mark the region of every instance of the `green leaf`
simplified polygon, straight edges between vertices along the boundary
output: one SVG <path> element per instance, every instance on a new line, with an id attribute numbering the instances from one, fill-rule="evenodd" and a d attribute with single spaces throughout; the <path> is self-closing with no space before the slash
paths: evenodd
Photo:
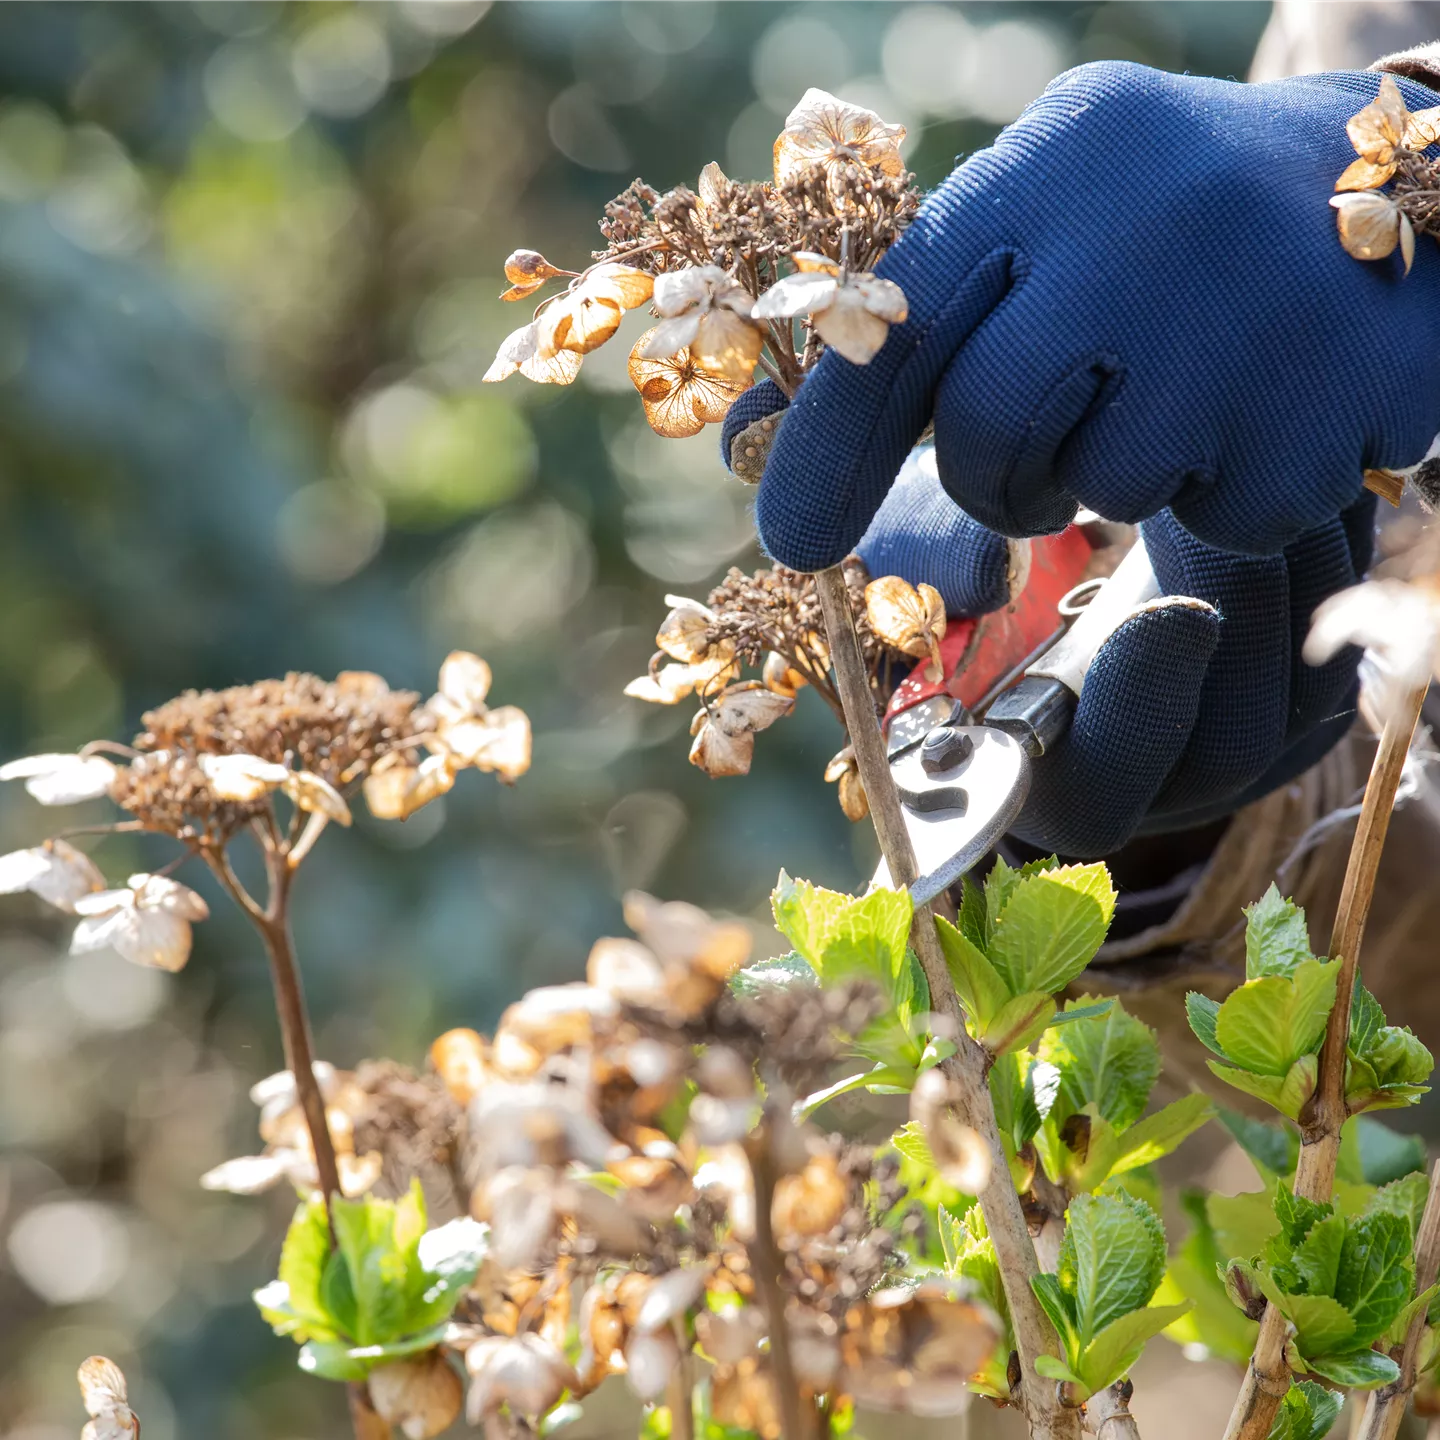
<path id="1" fill-rule="evenodd" d="M 1220 1002 L 1194 991 L 1187 993 L 1185 1002 L 1188 1022 L 1192 1031 L 1204 1046 L 1223 1059 L 1229 1059 L 1220 1046 L 1217 1036 L 1217 1024 Z"/>
<path id="2" fill-rule="evenodd" d="M 287 1288 L 289 1309 L 300 1319 L 333 1328 L 333 1322 L 321 1298 L 321 1280 L 330 1251 L 329 1225 L 322 1196 L 316 1193 L 297 1207 L 283 1242 L 277 1277 Z"/>
<path id="3" fill-rule="evenodd" d="M 1060 1286 L 1074 1297 L 1076 1327 L 1082 1341 L 1087 1343 L 1117 1317 L 1147 1305 L 1164 1274 L 1166 1259 L 1165 1235 L 1160 1220 L 1147 1204 L 1122 1194 L 1101 1196 L 1079 1195 L 1069 1206 L 1057 1273 Z"/>
<path id="4" fill-rule="evenodd" d="M 894 998 L 907 964 L 907 943 L 913 908 L 908 892 L 879 888 L 860 898 L 793 880 L 782 871 L 771 900 L 777 926 L 826 986 L 857 978 L 879 984 L 887 996 Z"/>
<path id="5" fill-rule="evenodd" d="M 1010 990 L 984 954 L 966 934 L 941 917 L 937 917 L 936 926 L 941 946 L 958 996 L 967 1013 L 980 1027 L 984 1027 L 1006 1003 L 1010 996 Z"/>
<path id="6" fill-rule="evenodd" d="M 1253 1075 L 1249 1071 L 1207 1060 L 1207 1066 L 1216 1077 L 1240 1091 L 1264 1102 L 1282 1113 L 1286 1113 L 1283 1107 L 1284 1080 L 1280 1077 Z"/>
<path id="7" fill-rule="evenodd" d="M 954 1275 L 958 1273 L 958 1267 L 966 1248 L 966 1239 L 963 1220 L 956 1216 L 942 1203 L 937 1210 L 941 1245 L 947 1274 Z"/>
<path id="8" fill-rule="evenodd" d="M 1046 1354 L 1040 1354 L 1035 1361 L 1035 1369 L 1040 1375 L 1053 1380 L 1083 1385 L 1078 1375 L 1063 1361 L 1056 1357 Z"/>
<path id="9" fill-rule="evenodd" d="M 794 950 L 781 956 L 759 961 L 736 972 L 729 982 L 733 993 L 747 997 L 763 996 L 770 986 L 800 985 L 815 988 L 818 979 L 807 961 Z"/>
<path id="10" fill-rule="evenodd" d="M 986 954 L 1013 994 L 1037 991 L 1052 994 L 1063 988 L 1085 968 L 1102 944 L 1114 910 L 1115 892 L 1104 864 L 1064 866 L 1027 876 L 1014 886 L 994 928 Z"/>
<path id="11" fill-rule="evenodd" d="M 1343 1395 L 1333 1393 L 1312 1382 L 1300 1380 L 1294 1383 L 1284 1398 L 1280 1412 L 1267 1440 L 1325 1440 L 1338 1418 L 1344 1402 Z"/>
<path id="12" fill-rule="evenodd" d="M 1048 1028 L 1055 1014 L 1055 1003 L 1050 995 L 1042 992 L 1029 992 L 1014 997 L 1004 1003 L 977 1037 L 993 1056 L 1026 1048 Z"/>
<path id="13" fill-rule="evenodd" d="M 967 873 L 962 878 L 962 897 L 958 912 L 959 929 L 974 947 L 982 951 L 988 943 L 989 929 L 987 918 L 985 893 Z"/>
<path id="14" fill-rule="evenodd" d="M 402 1334 L 409 1304 L 406 1253 L 418 1239 L 415 1226 L 423 1233 L 424 1219 L 423 1199 L 417 1203 L 412 1195 L 398 1203 L 367 1197 L 353 1202 L 334 1196 L 331 1206 L 337 1245 L 346 1263 L 355 1297 L 357 1317 L 353 1337 L 359 1345 L 386 1343 Z"/>
<path id="15" fill-rule="evenodd" d="M 1318 1221 L 1312 1226 L 1302 1242 L 1296 1246 L 1290 1264 L 1303 1285 L 1305 1293 L 1313 1295 L 1330 1295 L 1334 1292 L 1346 1231 L 1345 1217 L 1334 1215 Z"/>
<path id="16" fill-rule="evenodd" d="M 306 1373 L 324 1379 L 348 1382 L 365 1380 L 370 1367 L 363 1361 L 353 1357 L 349 1346 L 343 1342 L 330 1342 L 310 1341 L 303 1346 L 298 1357 L 299 1368 Z"/>
<path id="17" fill-rule="evenodd" d="M 1357 977 L 1352 994 L 1350 1027 L 1347 1036 L 1347 1050 L 1354 1055 L 1363 1055 L 1385 1023 L 1383 1011 L 1375 998 Z"/>
<path id="18" fill-rule="evenodd" d="M 1356 1341 L 1367 1344 L 1386 1331 L 1412 1295 L 1413 1263 L 1409 1223 L 1400 1215 L 1381 1211 L 1362 1216 L 1347 1229 L 1333 1294 L 1354 1319 Z"/>
<path id="19" fill-rule="evenodd" d="M 1310 1370 L 1337 1385 L 1352 1390 L 1373 1390 L 1397 1380 L 1400 1372 L 1397 1363 L 1388 1357 L 1370 1349 L 1357 1349 L 1349 1352 L 1306 1357 Z"/>
<path id="20" fill-rule="evenodd" d="M 358 1304 L 350 1268 L 342 1253 L 335 1251 L 328 1256 L 321 1282 L 321 1301 L 331 1316 L 338 1335 L 347 1339 L 347 1343 L 354 1343 L 359 1329 Z"/>
<path id="21" fill-rule="evenodd" d="M 1246 1153 L 1261 1169 L 1278 1176 L 1292 1175 L 1298 1163 L 1299 1140 L 1292 1129 L 1259 1120 L 1221 1107 L 1216 1116 Z"/>
<path id="22" fill-rule="evenodd" d="M 1408 1027 L 1383 1026 L 1362 1057 L 1372 1066 L 1383 1086 L 1421 1085 L 1429 1079 L 1434 1067 L 1433 1057 L 1428 1049 Z"/>
<path id="23" fill-rule="evenodd" d="M 985 924 L 983 942 L 980 947 L 987 951 L 1004 908 L 1023 876 L 1025 867 L 1015 871 L 998 855 L 985 883 Z"/>
<path id="24" fill-rule="evenodd" d="M 1366 1205 L 1364 1215 L 1387 1213 L 1400 1216 L 1406 1222 L 1412 1252 L 1414 1241 L 1429 1193 L 1429 1180 L 1424 1172 L 1417 1172 L 1379 1188 Z"/>
<path id="25" fill-rule="evenodd" d="M 1384 1348 L 1389 1348 L 1403 1344 L 1410 1324 L 1414 1317 L 1423 1311 L 1428 1311 L 1431 1302 L 1440 1291 L 1440 1284 L 1435 1284 L 1410 1300 L 1397 1315 L 1383 1337 Z"/>
<path id="26" fill-rule="evenodd" d="M 1057 1013 L 1051 1023 L 1052 1027 L 1062 1026 L 1071 1023 L 1106 1016 L 1111 1012 L 1117 1002 L 1113 998 L 1091 1003 L 1073 1003 L 1066 1009 Z"/>
<path id="27" fill-rule="evenodd" d="M 1273 882 L 1262 898 L 1246 910 L 1246 964 L 1247 980 L 1268 976 L 1290 977 L 1299 965 L 1313 957 L 1303 910 L 1281 896 Z"/>
<path id="28" fill-rule="evenodd" d="M 1076 1360 L 1083 1343 L 1078 1330 L 1072 1295 L 1064 1290 L 1058 1277 L 1054 1273 L 1042 1272 L 1031 1277 L 1032 1290 L 1055 1330 L 1066 1353 L 1072 1360 Z"/>
<path id="29" fill-rule="evenodd" d="M 1200 1128 L 1215 1114 L 1215 1108 L 1206 1096 L 1194 1092 L 1133 1124 L 1120 1135 L 1120 1154 L 1108 1173 L 1118 1175 L 1153 1162 L 1174 1151 L 1183 1140 Z"/>
<path id="30" fill-rule="evenodd" d="M 1300 964 L 1291 979 L 1273 975 L 1249 981 L 1232 992 L 1220 1006 L 1215 1031 L 1221 1050 L 1230 1061 L 1256 1074 L 1284 1076 L 1297 1058 L 1314 1050 L 1323 1036 L 1328 1013 L 1333 1004 L 1338 966 L 1308 959 Z"/>
<path id="31" fill-rule="evenodd" d="M 1333 1205 L 1320 1203 L 1303 1196 L 1297 1196 L 1286 1186 L 1278 1186 L 1273 1199 L 1273 1209 L 1280 1226 L 1280 1233 L 1285 1243 L 1291 1246 L 1300 1244 L 1315 1224 L 1334 1213 Z"/>
<path id="32" fill-rule="evenodd" d="M 918 1122 L 911 1120 L 902 1125 L 890 1138 L 890 1143 L 898 1152 L 930 1170 L 935 1168 L 935 1162 L 927 1140 Z"/>
<path id="33" fill-rule="evenodd" d="M 1098 1333 L 1084 1349 L 1079 1368 L 1081 1382 L 1090 1393 L 1096 1393 L 1124 1377 L 1139 1359 L 1146 1342 L 1193 1308 L 1187 1301 L 1183 1304 L 1146 1307 L 1118 1317 Z"/>
<path id="34" fill-rule="evenodd" d="M 1418 1135 L 1400 1135 L 1381 1122 L 1362 1116 L 1349 1121 L 1344 1130 L 1353 1132 L 1358 1150 L 1361 1174 L 1358 1178 L 1367 1183 L 1380 1186 L 1426 1168 L 1426 1152 L 1424 1143 Z"/>
<path id="35" fill-rule="evenodd" d="M 1308 1359 L 1313 1355 L 1335 1351 L 1353 1341 L 1355 1328 L 1352 1318 L 1339 1302 L 1328 1296 L 1291 1295 L 1275 1287 L 1272 1278 L 1261 1272 L 1257 1278 L 1267 1296 L 1296 1328 L 1299 1352 Z"/>
<path id="36" fill-rule="evenodd" d="M 1134 1124 L 1143 1113 L 1159 1071 L 1160 1056 L 1153 1030 L 1127 1014 L 1117 1001 L 1106 1016 L 1050 1029 L 1043 1037 L 1038 1052 L 1041 1059 L 1057 1067 L 1061 1075 L 1059 1092 L 1051 1117 L 1058 1126 L 1090 1102 L 1110 1124 L 1121 1130 Z"/>

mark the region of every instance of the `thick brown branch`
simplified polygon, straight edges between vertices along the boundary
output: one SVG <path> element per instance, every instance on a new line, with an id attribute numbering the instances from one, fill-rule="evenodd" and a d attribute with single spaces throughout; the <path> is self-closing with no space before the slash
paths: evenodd
<path id="1" fill-rule="evenodd" d="M 930 905 L 917 906 L 910 937 L 929 984 L 932 1008 L 955 1020 L 959 1049 L 942 1067 L 955 1089 L 960 1118 L 982 1136 L 992 1155 L 992 1179 L 979 1200 L 998 1259 L 1021 1362 L 1020 1397 L 1032 1435 L 1039 1440 L 1072 1440 L 1079 1435 L 1079 1414 L 1058 1406 L 1054 1386 L 1034 1370 L 1039 1354 L 1060 1354 L 1056 1337 L 1029 1284 L 1039 1269 L 1018 1194 L 1011 1183 L 987 1082 L 988 1056 L 964 1031 L 964 1017 L 940 946 Z M 916 865 L 891 774 L 840 566 L 815 574 L 837 683 L 870 812 L 893 883 L 906 887 L 917 877 Z"/>
<path id="2" fill-rule="evenodd" d="M 1372 766 L 1349 857 L 1331 940 L 1330 955 L 1340 960 L 1337 992 L 1320 1053 L 1317 1088 L 1302 1117 L 1302 1143 L 1293 1193 L 1324 1204 L 1331 1199 L 1342 1126 L 1348 1115 L 1344 1093 L 1349 1020 L 1361 942 L 1401 774 L 1428 685 L 1411 690 L 1385 724 Z M 1259 1336 L 1226 1430 L 1226 1440 L 1265 1440 L 1291 1380 L 1282 1354 L 1289 1326 L 1274 1306 L 1268 1306 L 1262 1319 Z"/>

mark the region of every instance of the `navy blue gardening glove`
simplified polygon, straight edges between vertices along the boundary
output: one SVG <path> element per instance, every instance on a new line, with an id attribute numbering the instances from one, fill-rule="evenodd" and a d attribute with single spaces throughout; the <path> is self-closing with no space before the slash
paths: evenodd
<path id="1" fill-rule="evenodd" d="M 1412 273 L 1403 278 L 1400 257 L 1362 263 L 1341 249 L 1329 199 L 1335 179 L 1354 156 L 1344 122 L 1378 93 L 1376 73 L 1334 73 L 1253 85 L 1171 74 L 1108 61 L 1065 73 L 988 149 L 969 158 L 932 196 L 876 269 L 905 289 L 910 316 L 865 367 L 828 352 L 805 382 L 777 438 L 757 498 L 762 543 L 781 562 L 808 571 L 835 563 L 860 541 L 921 429 L 933 418 L 941 483 L 970 516 L 1010 536 L 1058 531 L 1082 504 L 1113 520 L 1138 521 L 1166 510 L 1196 537 L 1226 550 L 1271 555 L 1356 502 L 1365 466 L 1405 466 L 1420 460 L 1440 426 L 1440 253 L 1422 240 Z M 1411 110 L 1435 104 L 1437 96 L 1419 83 L 1398 80 Z"/>
<path id="2" fill-rule="evenodd" d="M 1311 766 L 1343 736 L 1353 720 L 1359 652 L 1351 647 L 1320 668 L 1305 664 L 1300 651 L 1314 608 L 1327 596 L 1358 581 L 1371 561 L 1375 500 L 1368 494 L 1271 557 L 1229 554 L 1198 542 L 1167 510 L 1143 524 L 1141 533 L 1163 594 L 1206 602 L 1203 608 L 1177 598 L 1123 624 L 1101 649 L 1090 669 L 1069 731 L 1036 764 L 1029 798 L 1013 833 L 1041 850 L 1086 859 L 1110 855 L 1136 835 L 1185 829 L 1228 814 Z M 926 447 L 909 458 L 857 548 L 873 575 L 893 574 L 938 588 L 952 616 L 993 611 L 1010 599 L 1013 543 L 962 512 L 939 485 L 934 451 Z M 774 387 L 757 386 L 732 407 L 723 438 L 731 440 L 753 420 L 784 407 Z"/>

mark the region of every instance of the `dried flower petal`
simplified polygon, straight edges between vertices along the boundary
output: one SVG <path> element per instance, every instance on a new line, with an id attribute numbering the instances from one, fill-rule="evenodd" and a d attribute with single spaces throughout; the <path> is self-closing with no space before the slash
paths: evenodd
<path id="1" fill-rule="evenodd" d="M 655 332 L 644 334 L 632 350 L 628 366 L 630 378 L 641 397 L 647 420 L 656 432 L 667 438 L 683 438 L 699 433 L 705 424 L 721 422 L 733 401 L 749 384 L 730 381 L 705 369 L 684 349 L 669 357 L 647 358 L 642 352 Z"/>
<path id="2" fill-rule="evenodd" d="M 772 1215 L 777 1237 L 788 1237 L 791 1243 L 800 1238 L 822 1236 L 838 1223 L 848 1203 L 847 1186 L 836 1165 L 835 1157 L 827 1152 L 811 1156 L 800 1173 L 781 1177 L 775 1187 Z"/>
<path id="3" fill-rule="evenodd" d="M 481 718 L 442 728 L 440 737 L 450 754 L 458 761 L 482 771 L 497 773 L 505 783 L 512 783 L 530 769 L 532 753 L 532 735 L 529 717 L 516 706 L 502 706 L 489 711 Z"/>
<path id="4" fill-rule="evenodd" d="M 625 922 L 662 962 L 686 965 L 716 980 L 727 981 L 749 956 L 753 941 L 748 928 L 740 922 L 716 920 L 700 908 L 684 902 L 662 902 L 642 891 L 631 890 L 622 898 Z"/>
<path id="5" fill-rule="evenodd" d="M 451 719 L 482 713 L 493 679 L 491 668 L 482 658 L 470 652 L 456 650 L 447 655 L 439 670 L 438 693 L 429 706 L 444 718 Z"/>
<path id="6" fill-rule="evenodd" d="M 805 675 L 790 665 L 784 656 L 772 651 L 767 654 L 762 669 L 762 683 L 774 693 L 793 697 L 810 682 Z"/>
<path id="7" fill-rule="evenodd" d="M 1334 189 L 1338 192 L 1363 191 L 1376 188 L 1386 183 L 1395 174 L 1396 166 L 1393 162 L 1385 165 L 1376 165 L 1361 156 L 1349 164 L 1335 183 Z"/>
<path id="8" fill-rule="evenodd" d="M 1408 114 L 1404 127 L 1403 142 L 1406 147 L 1416 150 L 1422 150 L 1440 140 L 1440 105 Z"/>
<path id="9" fill-rule="evenodd" d="M 103 1356 L 91 1356 L 78 1368 L 77 1377 L 85 1410 L 92 1418 L 82 1431 L 82 1440 L 134 1440 L 140 1433 L 139 1421 L 129 1407 L 126 1381 L 120 1369 L 114 1362 Z"/>
<path id="10" fill-rule="evenodd" d="M 1381 259 L 1393 252 L 1400 238 L 1400 210 L 1390 195 L 1371 190 L 1331 196 L 1330 203 L 1337 211 L 1337 225 L 1342 245 L 1351 256 L 1363 260 Z"/>
<path id="11" fill-rule="evenodd" d="M 728 686 L 708 708 L 699 712 L 692 729 L 695 739 L 690 752 L 690 761 L 713 778 L 748 773 L 753 755 L 754 735 L 794 709 L 794 698 L 767 690 L 760 682 L 748 681 Z"/>
<path id="12" fill-rule="evenodd" d="M 289 773 L 285 766 L 248 754 L 202 755 L 198 763 L 211 789 L 219 799 L 241 803 L 254 803 L 283 782 Z"/>
<path id="13" fill-rule="evenodd" d="M 707 216 L 716 210 L 720 203 L 724 189 L 730 182 L 717 162 L 711 161 L 703 167 L 698 178 L 696 193 L 699 209 L 702 216 Z"/>
<path id="14" fill-rule="evenodd" d="M 717 266 L 708 265 L 665 272 L 655 279 L 654 305 L 663 320 L 643 338 L 639 354 L 647 360 L 673 356 L 686 348 L 699 366 L 733 384 L 748 386 L 763 345 L 763 332 L 749 319 L 754 301 L 747 291 Z"/>
<path id="15" fill-rule="evenodd" d="M 403 820 L 450 787 L 440 785 L 446 777 L 453 786 L 454 775 L 445 756 L 432 756 L 420 766 L 408 765 L 400 753 L 394 751 L 380 760 L 363 784 L 363 792 L 370 811 L 378 819 Z M 421 769 L 434 761 L 435 767 L 422 785 Z"/>
<path id="16" fill-rule="evenodd" d="M 141 874 L 131 876 L 126 889 L 103 891 L 76 900 L 74 910 L 83 917 L 72 938 L 71 954 L 111 948 L 131 963 L 178 972 L 188 960 L 192 943 L 191 921 L 207 918 L 209 909 L 197 893 L 167 878 Z"/>
<path id="17" fill-rule="evenodd" d="M 886 124 L 875 112 L 843 101 L 821 89 L 810 88 L 787 118 L 786 125 L 774 144 L 774 178 L 777 186 L 802 177 L 813 164 L 823 167 L 834 183 L 837 171 L 851 163 L 878 168 L 885 175 L 896 176 L 904 171 L 898 145 L 907 132 L 903 126 Z"/>
<path id="18" fill-rule="evenodd" d="M 1403 97 L 1393 76 L 1387 73 L 1381 79 L 1376 99 L 1352 116 L 1347 123 L 1347 133 L 1357 154 L 1376 165 L 1388 165 L 1393 161 L 1395 148 L 1403 142 L 1408 113 Z"/>
<path id="19" fill-rule="evenodd" d="M 351 810 L 342 795 L 323 777 L 307 771 L 287 772 L 281 788 L 299 810 L 319 814 L 343 826 L 349 826 L 352 822 Z"/>
<path id="20" fill-rule="evenodd" d="M 674 704 L 694 691 L 704 695 L 712 693 L 726 684 L 739 672 L 733 641 L 722 640 L 709 648 L 705 657 L 691 664 L 668 664 L 627 684 L 623 693 L 630 697 L 661 704 Z"/>
<path id="21" fill-rule="evenodd" d="M 485 1041 L 475 1030 L 461 1027 L 445 1032 L 432 1043 L 428 1057 L 453 1098 L 463 1106 L 473 1101 L 485 1084 L 488 1072 Z"/>
<path id="22" fill-rule="evenodd" d="M 838 783 L 838 798 L 843 812 L 853 823 L 862 820 L 869 814 L 869 805 L 859 773 L 853 746 L 847 745 L 830 760 L 824 773 L 824 780 L 829 783 Z"/>
<path id="23" fill-rule="evenodd" d="M 913 587 L 898 576 L 888 576 L 869 582 L 865 591 L 867 616 L 874 631 L 885 644 L 915 658 L 930 657 L 925 677 L 933 682 L 941 680 L 943 673 L 939 644 L 946 631 L 946 613 L 943 599 L 935 588 L 926 584 Z"/>
<path id="24" fill-rule="evenodd" d="M 712 647 L 706 637 L 713 618 L 712 614 L 704 607 L 692 601 L 682 600 L 668 614 L 655 635 L 658 648 L 676 660 L 686 663 L 699 661 L 708 656 Z"/>
<path id="25" fill-rule="evenodd" d="M 627 1342 L 624 1351 L 628 1385 L 641 1400 L 654 1401 L 662 1395 L 680 1359 L 679 1345 L 672 1331 L 665 1330 L 657 1332 L 633 1333 Z"/>
<path id="26" fill-rule="evenodd" d="M 578 1386 L 578 1379 L 556 1346 L 536 1334 L 524 1334 L 511 1339 L 490 1338 L 471 1346 L 466 1354 L 466 1367 L 473 1378 L 467 1402 L 467 1417 L 473 1425 L 504 1404 L 521 1417 L 535 1420 L 559 1399 L 564 1390 Z"/>
<path id="27" fill-rule="evenodd" d="M 548 304 L 536 321 L 535 354 L 542 360 L 551 359 L 561 350 L 584 354 L 596 349 L 616 332 L 625 311 L 644 303 L 651 298 L 654 280 L 648 272 L 617 263 L 598 264 L 567 291 Z"/>
<path id="28" fill-rule="evenodd" d="M 27 792 L 43 805 L 58 805 L 75 803 L 108 794 L 119 768 L 102 756 L 48 753 L 15 760 L 0 767 L 0 780 L 25 779 Z"/>
<path id="29" fill-rule="evenodd" d="M 992 1170 L 992 1156 L 988 1146 L 976 1130 L 962 1122 L 956 1114 L 950 1084 L 939 1070 L 930 1070 L 920 1077 L 911 1093 L 910 1113 L 924 1133 L 939 1173 L 946 1182 L 967 1195 L 981 1195 L 989 1184 Z"/>
<path id="30" fill-rule="evenodd" d="M 570 385 L 579 373 L 583 357 L 566 349 L 542 359 L 537 352 L 538 332 L 536 322 L 531 322 L 510 333 L 501 344 L 493 362 L 482 377 L 482 383 L 497 383 L 517 371 L 533 382 L 564 385 Z"/>
<path id="31" fill-rule="evenodd" d="M 290 1173 L 294 1161 L 302 1158 L 294 1151 L 279 1150 L 265 1155 L 237 1157 L 226 1161 L 208 1171 L 200 1177 L 199 1184 L 203 1189 L 242 1195 L 255 1195 L 270 1189 Z"/>
<path id="32" fill-rule="evenodd" d="M 56 839 L 32 848 L 0 856 L 0 893 L 7 894 L 29 891 L 59 909 L 72 912 L 76 902 L 85 896 L 104 889 L 104 877 L 89 857 L 65 841 Z"/>
<path id="33" fill-rule="evenodd" d="M 417 1357 L 388 1362 L 375 1368 L 368 1376 L 368 1390 L 374 1408 L 384 1421 L 398 1428 L 406 1440 L 428 1440 L 446 1430 L 458 1416 L 464 1395 L 462 1383 L 458 1375 L 438 1349 Z"/>

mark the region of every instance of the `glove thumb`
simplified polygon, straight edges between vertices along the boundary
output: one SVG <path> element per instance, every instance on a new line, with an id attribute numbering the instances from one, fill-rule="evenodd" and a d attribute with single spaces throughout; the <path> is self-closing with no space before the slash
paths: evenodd
<path id="1" fill-rule="evenodd" d="M 720 445 L 722 460 L 735 476 L 751 484 L 759 484 L 779 422 L 773 418 L 788 407 L 789 400 L 774 382 L 767 379 L 747 389 L 732 403 L 722 423 Z"/>

